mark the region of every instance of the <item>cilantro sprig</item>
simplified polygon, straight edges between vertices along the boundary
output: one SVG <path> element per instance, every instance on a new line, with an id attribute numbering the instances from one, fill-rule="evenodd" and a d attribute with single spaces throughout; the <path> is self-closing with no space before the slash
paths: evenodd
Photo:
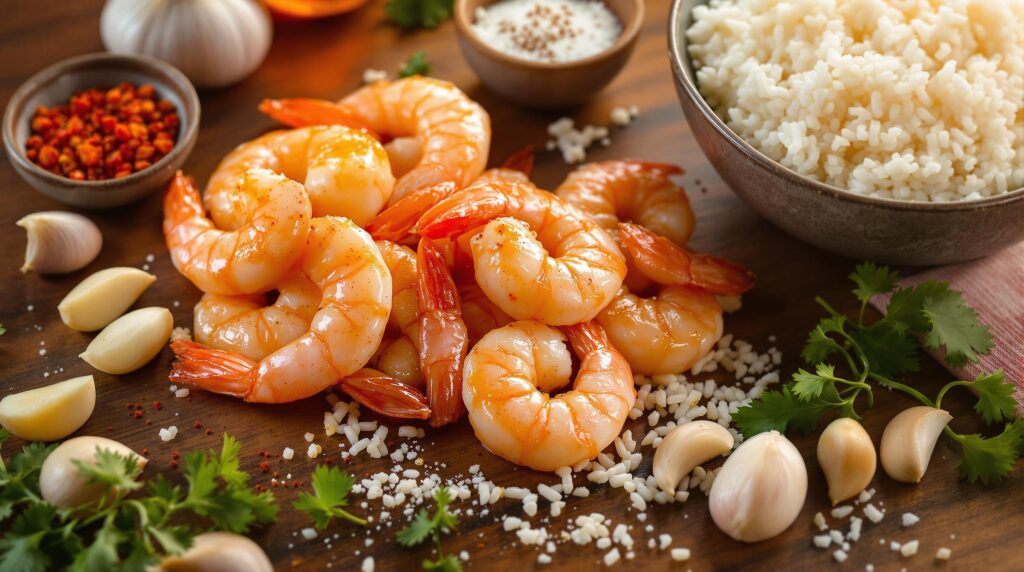
<path id="1" fill-rule="evenodd" d="M 447 19 L 452 15 L 454 0 L 388 0 L 385 7 L 387 15 L 399 26 L 405 28 L 434 28 Z"/>
<path id="2" fill-rule="evenodd" d="M 417 75 L 427 76 L 432 70 L 432 65 L 426 59 L 425 51 L 419 50 L 411 55 L 399 70 L 398 77 L 405 78 Z"/>
<path id="3" fill-rule="evenodd" d="M 276 520 L 278 510 L 271 492 L 255 493 L 248 487 L 249 474 L 239 469 L 240 444 L 226 434 L 221 451 L 196 451 L 184 457 L 183 472 L 188 486 L 185 490 L 159 474 L 145 486 L 139 479 L 143 470 L 136 457 L 102 449 L 97 450 L 94 463 L 75 462 L 80 475 L 88 482 L 100 485 L 104 491 L 99 499 L 71 509 L 58 508 L 43 500 L 39 491 L 39 474 L 43 461 L 55 447 L 32 443 L 11 458 L 9 466 L 0 461 L 0 522 L 12 518 L 9 530 L 0 539 L 0 570 L 32 572 L 55 569 L 78 571 L 101 570 L 144 570 L 166 554 L 179 554 L 189 547 L 194 536 L 208 530 L 225 530 L 241 533 Z M 0 444 L 10 436 L 0 430 Z M 181 524 L 186 519 L 194 526 Z"/>
<path id="4" fill-rule="evenodd" d="M 314 471 L 312 478 L 312 483 L 314 494 L 301 493 L 293 505 L 295 509 L 305 512 L 311 516 L 317 529 L 325 529 L 334 517 L 340 518 L 364 527 L 367 521 L 358 517 L 341 508 L 348 505 L 348 495 L 354 483 L 354 478 L 349 474 L 334 467 L 319 465 Z"/>
<path id="5" fill-rule="evenodd" d="M 446 487 L 438 487 L 434 493 L 434 498 L 437 506 L 433 515 L 429 515 L 426 509 L 421 509 L 417 515 L 416 519 L 406 528 L 397 533 L 397 540 L 403 547 L 411 547 L 421 544 L 428 538 L 432 538 L 436 553 L 435 560 L 426 559 L 421 563 L 424 570 L 436 570 L 444 572 L 462 572 L 461 560 L 454 555 L 445 555 L 442 548 L 441 541 L 442 534 L 452 531 L 458 526 L 459 522 L 457 517 L 447 511 L 452 499 L 450 492 Z"/>
<path id="6" fill-rule="evenodd" d="M 909 288 L 897 287 L 898 273 L 866 261 L 849 277 L 856 284 L 853 293 L 860 303 L 857 319 L 853 319 L 837 311 L 820 297 L 815 299 L 828 313 L 810 333 L 801 355 L 812 368 L 798 370 L 781 390 L 766 392 L 757 400 L 737 411 L 733 418 L 747 437 L 768 430 L 809 432 L 815 429 L 820 418 L 829 413 L 859 419 L 857 401 L 863 394 L 869 408 L 873 405 L 873 386 L 905 392 L 927 406 L 941 407 L 943 397 L 953 388 L 970 388 L 978 398 L 975 410 L 985 424 L 1003 424 L 1002 433 L 988 438 L 979 434 L 961 434 L 947 426 L 944 433 L 960 445 L 963 456 L 958 468 L 960 475 L 969 482 L 998 480 L 1011 471 L 1024 446 L 1024 420 L 1015 417 L 1014 385 L 1005 381 L 1002 370 L 981 375 L 976 380 L 959 380 L 946 384 L 933 400 L 914 388 L 893 378 L 919 369 L 919 343 L 922 338 L 929 349 L 943 349 L 945 362 L 955 367 L 976 361 L 993 347 L 989 329 L 978 321 L 977 314 L 947 282 L 930 280 Z M 890 293 L 891 297 L 886 316 L 872 323 L 865 322 L 865 310 L 872 296 Z"/>

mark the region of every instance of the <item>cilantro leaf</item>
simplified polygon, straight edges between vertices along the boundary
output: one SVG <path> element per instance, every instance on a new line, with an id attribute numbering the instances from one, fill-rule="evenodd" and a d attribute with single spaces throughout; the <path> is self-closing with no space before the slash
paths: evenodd
<path id="1" fill-rule="evenodd" d="M 874 262 L 866 261 L 856 267 L 854 272 L 848 277 L 858 285 L 853 292 L 862 303 L 867 303 L 873 296 L 890 292 L 896 287 L 896 283 L 899 278 L 898 274 L 886 266 L 878 267 Z"/>
<path id="2" fill-rule="evenodd" d="M 125 540 L 125 534 L 117 529 L 111 518 L 104 526 L 99 529 L 92 544 L 76 556 L 71 570 L 76 571 L 113 570 L 120 560 L 118 553 L 118 545 Z"/>
<path id="3" fill-rule="evenodd" d="M 919 333 L 925 332 L 930 328 L 922 310 L 926 299 L 940 297 L 949 292 L 949 283 L 932 280 L 928 280 L 910 288 L 901 288 L 896 290 L 890 300 L 884 321 L 898 331 L 904 332 L 909 331 Z"/>
<path id="4" fill-rule="evenodd" d="M 954 367 L 963 366 L 967 361 L 978 362 L 978 354 L 986 354 L 992 349 L 993 343 L 988 327 L 979 323 L 975 310 L 966 305 L 960 293 L 952 290 L 939 297 L 932 297 L 925 300 L 922 311 L 932 327 L 925 337 L 925 343 L 931 350 L 942 346 L 946 348 L 945 362 Z"/>
<path id="5" fill-rule="evenodd" d="M 452 500 L 450 492 L 446 487 L 435 488 L 434 497 L 437 506 L 432 517 L 425 509 L 421 509 L 416 518 L 409 526 L 398 532 L 396 536 L 399 544 L 405 547 L 411 547 L 419 544 L 431 536 L 437 549 L 437 560 L 423 560 L 422 567 L 427 570 L 439 570 L 449 572 L 462 572 L 461 562 L 453 556 L 444 556 L 441 547 L 441 533 L 453 530 L 459 523 L 459 519 L 448 511 L 448 507 Z"/>
<path id="6" fill-rule="evenodd" d="M 791 428 L 800 432 L 808 432 L 814 430 L 820 417 L 835 406 L 823 397 L 802 401 L 795 396 L 791 388 L 787 386 L 780 391 L 771 391 L 763 393 L 758 400 L 738 409 L 732 417 L 747 438 L 762 432 L 774 430 L 784 433 Z M 822 394 L 828 398 L 838 398 L 838 396 L 829 394 L 835 391 L 834 386 L 831 390 L 823 389 Z"/>
<path id="7" fill-rule="evenodd" d="M 854 340 L 868 362 L 871 371 L 882 376 L 892 376 L 919 370 L 918 351 L 918 342 L 911 336 L 894 328 L 883 319 L 867 327 L 854 329 L 849 332 L 850 337 Z"/>
<path id="8" fill-rule="evenodd" d="M 1005 382 L 1003 370 L 999 369 L 987 375 L 982 374 L 971 383 L 970 387 L 976 392 L 978 400 L 974 407 L 985 423 L 991 423 L 1012 419 L 1015 415 L 1017 404 L 1013 396 L 1015 389 L 1015 384 Z"/>
<path id="9" fill-rule="evenodd" d="M 400 26 L 406 28 L 434 28 L 452 15 L 454 0 L 388 0 L 385 7 L 387 15 Z"/>
<path id="10" fill-rule="evenodd" d="M 409 547 L 417 545 L 424 541 L 434 530 L 435 524 L 429 515 L 426 509 L 420 509 L 416 517 L 410 525 L 398 532 L 397 537 L 399 544 L 405 547 Z"/>
<path id="11" fill-rule="evenodd" d="M 50 557 L 39 548 L 45 532 L 38 532 L 27 536 L 22 536 L 11 534 L 5 534 L 0 540 L 0 570 L 15 572 L 44 572 L 50 568 Z"/>
<path id="12" fill-rule="evenodd" d="M 986 438 L 978 434 L 960 435 L 956 437 L 962 448 L 963 458 L 958 467 L 961 476 L 970 482 L 980 480 L 986 484 L 1004 477 L 1012 470 L 1020 453 L 1021 443 L 1024 438 L 1024 420 L 1018 419 L 1011 423 L 1007 423 L 1002 433 L 994 437 Z"/>
<path id="13" fill-rule="evenodd" d="M 422 565 L 423 569 L 442 572 L 462 572 L 463 569 L 461 561 L 455 555 L 448 555 L 434 561 L 428 560 L 423 560 Z"/>
<path id="14" fill-rule="evenodd" d="M 841 348 L 837 341 L 828 334 L 843 332 L 846 320 L 845 316 L 823 318 L 810 334 L 801 354 L 806 363 L 813 364 L 825 361 L 830 356 Z"/>
<path id="15" fill-rule="evenodd" d="M 234 438 L 225 434 L 220 454 L 210 451 L 195 451 L 185 456 L 184 473 L 190 488 L 183 503 L 197 514 L 209 518 L 217 528 L 239 533 L 247 531 L 252 525 L 271 522 L 277 517 L 277 507 L 273 502 L 273 495 L 268 492 L 256 494 L 247 488 L 248 474 L 238 469 L 238 455 L 241 447 Z M 167 488 L 166 484 L 159 484 L 161 494 L 174 495 L 174 491 Z"/>
<path id="16" fill-rule="evenodd" d="M 97 448 L 94 461 L 88 462 L 76 459 L 72 461 L 81 476 L 89 483 L 100 483 L 111 489 L 125 491 L 131 491 L 139 488 L 143 485 L 136 479 L 143 472 L 135 455 L 123 455 L 108 449 Z"/>
<path id="17" fill-rule="evenodd" d="M 398 72 L 398 78 L 404 78 L 417 75 L 427 76 L 432 71 L 432 65 L 426 59 L 424 50 L 419 50 L 410 56 Z"/>
<path id="18" fill-rule="evenodd" d="M 826 386 L 830 384 L 834 387 L 834 367 L 823 363 L 817 366 L 816 373 L 810 373 L 803 369 L 799 369 L 797 373 L 792 376 L 794 382 L 791 386 L 792 392 L 802 401 L 808 401 L 820 397 L 822 392 Z"/>
<path id="19" fill-rule="evenodd" d="M 1 336 L 7 333 L 7 331 L 5 327 L 1 324 L 0 325 L 0 336 Z"/>
<path id="20" fill-rule="evenodd" d="M 355 479 L 350 474 L 335 467 L 329 467 L 325 465 L 319 465 L 314 471 L 312 477 L 313 495 L 302 492 L 293 504 L 293 508 L 308 513 L 319 530 L 327 527 L 333 517 L 341 518 L 362 526 L 366 526 L 366 521 L 355 516 L 340 507 L 348 506 L 347 498 Z"/>

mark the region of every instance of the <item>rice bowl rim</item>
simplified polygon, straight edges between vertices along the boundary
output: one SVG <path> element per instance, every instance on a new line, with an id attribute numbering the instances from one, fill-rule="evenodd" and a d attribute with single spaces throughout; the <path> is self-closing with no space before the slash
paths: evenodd
<path id="1" fill-rule="evenodd" d="M 687 50 L 688 41 L 682 28 L 685 0 L 673 0 L 668 20 L 668 45 L 672 71 L 676 81 L 681 84 L 686 95 L 720 135 L 733 146 L 739 149 L 746 157 L 795 184 L 842 200 L 890 209 L 927 212 L 956 212 L 1003 206 L 1024 198 L 1024 185 L 999 195 L 966 201 L 961 200 L 943 203 L 868 196 L 822 182 L 797 172 L 768 157 L 732 130 L 707 102 L 697 87 L 692 61 Z M 697 0 L 690 9 L 700 4 L 706 4 L 706 0 Z"/>

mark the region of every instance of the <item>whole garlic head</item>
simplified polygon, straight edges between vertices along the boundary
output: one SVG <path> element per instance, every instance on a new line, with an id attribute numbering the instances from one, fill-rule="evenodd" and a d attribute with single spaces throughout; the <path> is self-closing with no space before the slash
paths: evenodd
<path id="1" fill-rule="evenodd" d="M 712 518 L 719 528 L 734 539 L 746 542 L 758 542 L 777 536 L 794 522 L 805 502 L 807 489 L 807 470 L 800 453 L 792 443 L 776 430 L 756 435 L 742 443 L 728 458 L 715 477 L 709 496 L 709 506 Z"/>
<path id="2" fill-rule="evenodd" d="M 97 257 L 102 247 L 102 234 L 96 225 L 86 217 L 74 213 L 59 211 L 47 211 L 30 214 L 20 219 L 16 224 L 27 231 L 27 243 L 24 263 L 21 268 L 21 272 L 35 271 L 42 274 L 74 272 L 88 265 Z"/>
<path id="3" fill-rule="evenodd" d="M 122 443 L 103 437 L 83 436 L 70 439 L 59 445 L 43 462 L 39 478 L 40 491 L 44 500 L 58 507 L 71 508 L 97 499 L 104 493 L 104 486 L 98 483 L 88 484 L 81 476 L 73 461 L 94 462 L 97 449 L 109 450 L 122 455 L 131 455 L 137 458 L 140 466 L 144 466 L 147 461 Z"/>
<path id="4" fill-rule="evenodd" d="M 272 563 L 259 545 L 245 536 L 228 532 L 210 532 L 196 536 L 191 547 L 185 553 L 175 556 L 170 556 L 160 563 L 156 570 L 160 572 L 273 572 Z"/>
<path id="5" fill-rule="evenodd" d="M 880 456 L 882 465 L 886 473 L 894 480 L 907 483 L 917 483 L 922 479 L 926 471 L 936 443 L 946 425 L 952 420 L 952 416 L 944 410 L 926 406 L 916 406 L 902 411 L 891 420 L 883 432 L 880 447 Z"/>
<path id="6" fill-rule="evenodd" d="M 828 483 L 830 500 L 834 506 L 843 501 L 857 495 L 867 487 L 874 475 L 876 468 L 876 452 L 870 437 L 860 423 L 850 418 L 838 418 L 828 425 L 819 437 L 817 448 L 817 457 Z"/>

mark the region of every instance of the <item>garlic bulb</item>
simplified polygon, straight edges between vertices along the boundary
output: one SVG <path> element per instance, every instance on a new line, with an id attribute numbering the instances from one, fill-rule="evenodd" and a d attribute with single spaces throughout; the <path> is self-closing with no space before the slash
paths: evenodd
<path id="1" fill-rule="evenodd" d="M 880 446 L 880 456 L 882 465 L 886 473 L 894 480 L 907 483 L 917 483 L 922 479 L 926 471 L 936 443 L 946 425 L 952 420 L 952 416 L 944 410 L 925 406 L 916 406 L 905 410 L 895 416 L 884 429 Z"/>
<path id="2" fill-rule="evenodd" d="M 94 462 L 96 451 L 100 449 L 109 450 L 124 456 L 134 456 L 143 467 L 147 461 L 122 443 L 102 437 L 83 436 L 67 440 L 54 449 L 42 464 L 39 479 L 39 485 L 42 498 L 57 507 L 70 508 L 98 499 L 104 493 L 104 486 L 99 483 L 88 484 L 80 474 L 73 461 Z"/>
<path id="3" fill-rule="evenodd" d="M 108 0 L 102 12 L 100 25 L 103 44 L 109 52 L 142 54 L 166 61 L 181 70 L 195 85 L 203 87 L 222 87 L 240 81 L 254 71 L 266 56 L 272 40 L 272 22 L 266 9 L 258 0 L 174 0 Z"/>
<path id="4" fill-rule="evenodd" d="M 756 435 L 742 443 L 727 459 L 714 479 L 709 496 L 710 513 L 717 526 L 732 538 L 745 542 L 759 542 L 780 534 L 794 522 L 804 504 L 807 490 L 807 472 L 803 459 L 794 445 L 776 430 Z"/>
<path id="5" fill-rule="evenodd" d="M 876 468 L 876 452 L 870 437 L 860 423 L 850 418 L 838 418 L 827 426 L 819 438 L 817 449 L 817 458 L 827 480 L 830 500 L 833 506 L 860 493 L 867 487 L 874 475 Z"/>
<path id="6" fill-rule="evenodd" d="M 102 245 L 102 235 L 96 225 L 86 217 L 74 213 L 59 211 L 47 211 L 30 214 L 18 220 L 16 224 L 26 230 L 28 239 L 24 262 L 20 272 L 35 271 L 41 273 L 67 273 L 77 271 L 92 262 L 100 252 Z"/>
<path id="7" fill-rule="evenodd" d="M 155 570 L 162 572 L 273 572 L 273 565 L 261 547 L 252 540 L 244 536 L 228 532 L 208 532 L 194 537 L 192 546 L 183 554 L 167 557 Z"/>

